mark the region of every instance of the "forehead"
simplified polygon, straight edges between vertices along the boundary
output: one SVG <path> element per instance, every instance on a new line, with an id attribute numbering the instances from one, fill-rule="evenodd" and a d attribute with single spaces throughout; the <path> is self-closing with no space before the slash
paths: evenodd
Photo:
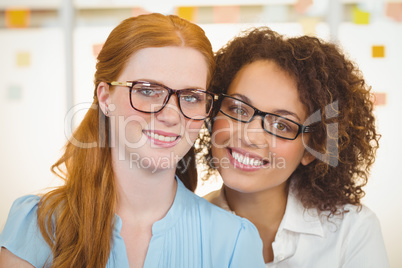
<path id="1" fill-rule="evenodd" d="M 277 111 L 286 110 L 292 113 L 297 114 L 300 119 L 306 119 L 306 109 L 300 100 L 296 80 L 284 71 L 273 61 L 261 60 L 247 65 L 241 68 L 230 85 L 228 91 L 228 95 L 244 95 L 250 100 L 251 104 L 262 111 L 274 113 Z"/>
<path id="2" fill-rule="evenodd" d="M 126 65 L 122 73 L 119 77 L 119 80 L 123 81 L 144 80 L 149 80 L 160 83 L 172 88 L 180 88 L 195 87 L 205 89 L 208 69 L 207 63 L 202 53 L 195 49 L 187 47 L 166 46 L 168 47 L 154 47 L 141 49 L 131 56 Z"/>

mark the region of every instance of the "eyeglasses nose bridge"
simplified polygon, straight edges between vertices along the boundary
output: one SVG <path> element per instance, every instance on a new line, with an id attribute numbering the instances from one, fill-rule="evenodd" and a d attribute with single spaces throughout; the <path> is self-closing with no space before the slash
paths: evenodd
<path id="1" fill-rule="evenodd" d="M 181 111 L 180 101 L 179 96 L 180 98 L 180 91 L 182 90 L 177 90 L 169 88 L 167 88 L 168 90 L 168 96 L 164 104 L 164 106 L 166 106 L 168 102 L 169 102 L 172 95 L 175 95 L 176 96 L 177 104 L 178 107 Z"/>
<path id="2" fill-rule="evenodd" d="M 263 112 L 255 108 L 254 108 L 255 110 L 253 115 L 249 121 L 248 123 L 251 123 L 254 119 L 255 121 L 256 117 L 261 117 L 261 127 L 264 131 L 265 130 L 264 125 L 264 121 L 266 114 Z"/>
<path id="3" fill-rule="evenodd" d="M 177 103 L 175 105 L 181 113 L 183 113 L 181 107 L 179 98 L 180 92 L 180 90 L 177 90 L 165 87 L 165 88 L 168 92 L 168 94 L 162 106 L 157 113 L 158 113 L 165 109 L 170 100 L 172 95 L 176 95 L 177 101 Z"/>

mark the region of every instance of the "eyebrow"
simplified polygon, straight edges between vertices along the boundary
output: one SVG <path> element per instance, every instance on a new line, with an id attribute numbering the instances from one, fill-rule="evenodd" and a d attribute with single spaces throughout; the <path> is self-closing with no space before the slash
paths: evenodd
<path id="1" fill-rule="evenodd" d="M 297 114 L 288 110 L 282 109 L 276 109 L 278 110 L 274 110 L 271 112 L 268 113 L 276 114 L 281 116 L 285 116 L 288 115 L 292 116 L 296 118 L 298 122 L 301 122 L 301 120 Z M 240 99 L 247 103 L 252 105 L 254 106 L 253 102 L 246 96 L 241 94 L 233 94 L 232 96 Z"/>
<path id="2" fill-rule="evenodd" d="M 152 79 L 139 79 L 135 80 L 132 81 L 139 81 L 152 83 L 162 85 L 167 87 L 169 86 L 167 86 L 163 83 L 159 81 Z M 200 89 L 206 91 L 206 89 L 202 87 L 194 86 L 187 86 L 189 87 L 180 88 L 175 90 L 191 89 Z"/>

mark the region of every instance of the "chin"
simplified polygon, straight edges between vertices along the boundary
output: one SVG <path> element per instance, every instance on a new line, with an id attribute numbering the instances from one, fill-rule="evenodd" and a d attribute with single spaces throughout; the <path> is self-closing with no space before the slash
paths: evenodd
<path id="1" fill-rule="evenodd" d="M 232 190 L 242 193 L 248 194 L 257 192 L 261 190 L 261 187 L 255 183 L 247 179 L 247 181 L 240 179 L 236 179 L 235 176 L 231 176 L 232 179 L 227 180 L 223 180 L 224 183 L 226 187 L 230 188 Z"/>

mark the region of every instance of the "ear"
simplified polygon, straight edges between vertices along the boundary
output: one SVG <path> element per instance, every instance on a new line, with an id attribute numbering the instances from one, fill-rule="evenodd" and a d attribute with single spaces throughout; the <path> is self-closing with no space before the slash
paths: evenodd
<path id="1" fill-rule="evenodd" d="M 100 82 L 97 88 L 97 97 L 99 102 L 100 108 L 105 115 L 106 116 L 108 116 L 109 112 L 109 105 L 111 100 L 110 99 L 110 95 L 109 86 L 108 84 L 104 82 Z"/>
<path id="2" fill-rule="evenodd" d="M 306 166 L 312 162 L 314 159 L 315 161 L 315 157 L 310 153 L 306 150 L 305 150 L 304 154 L 301 160 L 301 164 L 305 166 Z"/>

